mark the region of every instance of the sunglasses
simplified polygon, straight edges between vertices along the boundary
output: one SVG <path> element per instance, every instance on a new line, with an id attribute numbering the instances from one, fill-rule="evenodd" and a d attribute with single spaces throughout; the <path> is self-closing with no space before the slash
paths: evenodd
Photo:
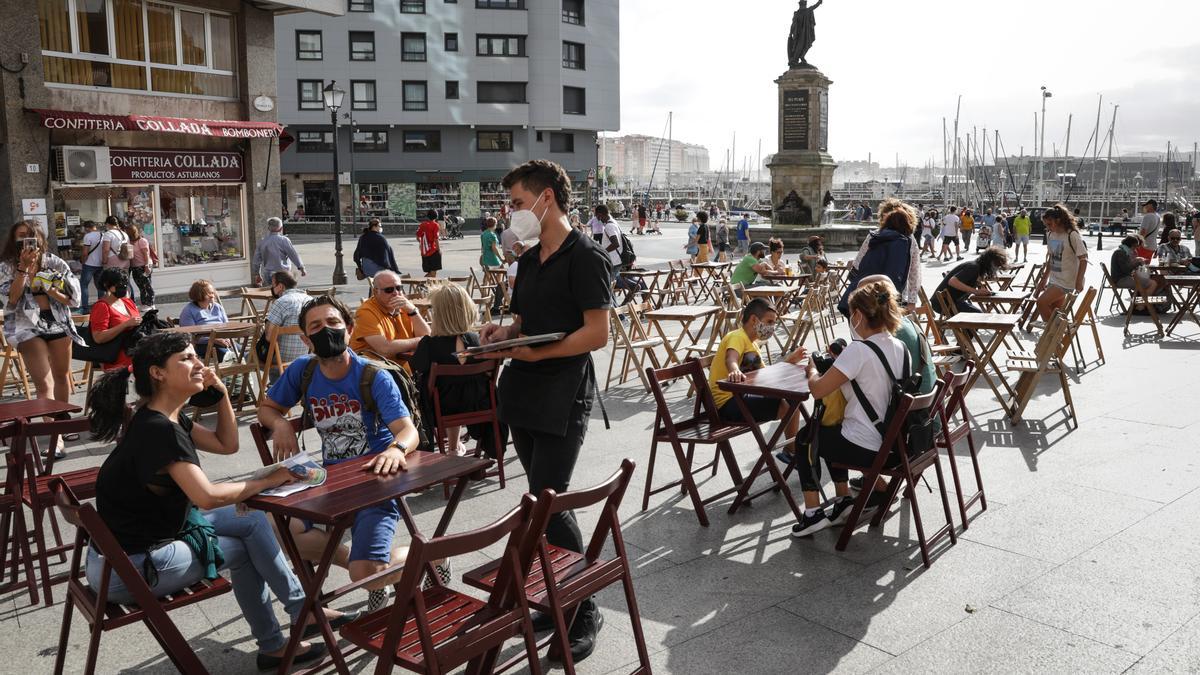
<path id="1" fill-rule="evenodd" d="M 388 287 L 383 287 L 377 288 L 378 291 L 385 294 L 392 294 L 401 292 L 402 289 L 401 286 L 390 286 Z"/>

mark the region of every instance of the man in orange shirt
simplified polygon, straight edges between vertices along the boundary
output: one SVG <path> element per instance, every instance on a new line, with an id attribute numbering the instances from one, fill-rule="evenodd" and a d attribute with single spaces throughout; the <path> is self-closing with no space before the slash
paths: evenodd
<path id="1" fill-rule="evenodd" d="M 436 212 L 428 211 L 424 222 L 420 223 L 417 232 L 417 237 L 422 263 L 422 268 L 427 278 L 436 278 L 438 271 L 442 268 L 442 264 L 439 241 L 440 231 Z"/>
<path id="2" fill-rule="evenodd" d="M 413 304 L 403 293 L 399 274 L 386 270 L 376 274 L 372 281 L 372 295 L 357 309 L 349 347 L 355 352 L 365 356 L 371 351 L 387 359 L 396 360 L 398 356 L 413 353 L 422 337 L 430 334 L 430 327 Z"/>

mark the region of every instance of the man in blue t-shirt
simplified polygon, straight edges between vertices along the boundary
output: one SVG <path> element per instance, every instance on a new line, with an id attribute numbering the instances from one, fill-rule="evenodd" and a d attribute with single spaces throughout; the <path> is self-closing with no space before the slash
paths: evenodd
<path id="1" fill-rule="evenodd" d="M 293 361 L 270 389 L 258 412 L 259 422 L 271 431 L 276 461 L 297 453 L 300 447 L 287 415 L 298 402 L 311 416 L 320 438 L 323 463 L 328 466 L 364 455 L 375 455 L 363 468 L 379 474 L 394 474 L 406 468 L 405 455 L 418 446 L 419 438 L 397 384 L 387 372 L 378 371 L 370 386 L 377 412 L 366 409 L 360 387 L 365 360 L 347 349 L 347 334 L 354 324 L 351 312 L 337 300 L 324 295 L 306 304 L 301 310 L 297 324 L 304 329 L 303 342 L 316 354 Z M 357 512 L 352 529 L 351 547 L 340 546 L 332 562 L 348 569 L 350 579 L 356 581 L 379 572 L 405 556 L 402 548 L 393 548 L 393 537 L 401 514 L 394 501 Z M 328 533 L 293 518 L 290 531 L 304 559 L 317 561 L 328 542 Z M 387 601 L 387 586 L 398 582 L 399 572 L 366 587 L 371 590 L 370 609 Z M 316 364 L 306 392 L 302 391 L 304 371 L 315 358 Z"/>
<path id="2" fill-rule="evenodd" d="M 737 252 L 745 256 L 749 250 L 750 239 L 748 215 L 743 213 L 737 225 Z"/>

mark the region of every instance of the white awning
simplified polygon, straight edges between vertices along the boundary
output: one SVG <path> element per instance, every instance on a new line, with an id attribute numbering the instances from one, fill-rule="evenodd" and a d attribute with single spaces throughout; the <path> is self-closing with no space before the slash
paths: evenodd
<path id="1" fill-rule="evenodd" d="M 346 9 L 346 0 L 245 0 L 247 4 L 266 11 L 273 11 L 277 13 L 287 13 L 305 11 L 310 11 L 331 16 L 344 16 Z"/>

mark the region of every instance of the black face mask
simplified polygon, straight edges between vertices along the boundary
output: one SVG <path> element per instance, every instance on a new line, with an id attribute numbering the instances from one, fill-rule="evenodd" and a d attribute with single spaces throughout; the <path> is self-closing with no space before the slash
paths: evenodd
<path id="1" fill-rule="evenodd" d="M 113 296 L 117 298 L 122 298 L 126 296 L 128 291 L 128 284 L 121 284 L 114 287 L 112 291 Z"/>
<path id="2" fill-rule="evenodd" d="M 271 287 L 271 293 L 272 297 L 277 299 L 279 298 L 281 294 L 276 291 L 275 287 Z"/>
<path id="3" fill-rule="evenodd" d="M 346 337 L 346 330 L 329 327 L 325 327 L 320 330 L 308 336 L 312 343 L 314 352 L 319 358 L 326 359 L 340 357 L 347 350 Z"/>

